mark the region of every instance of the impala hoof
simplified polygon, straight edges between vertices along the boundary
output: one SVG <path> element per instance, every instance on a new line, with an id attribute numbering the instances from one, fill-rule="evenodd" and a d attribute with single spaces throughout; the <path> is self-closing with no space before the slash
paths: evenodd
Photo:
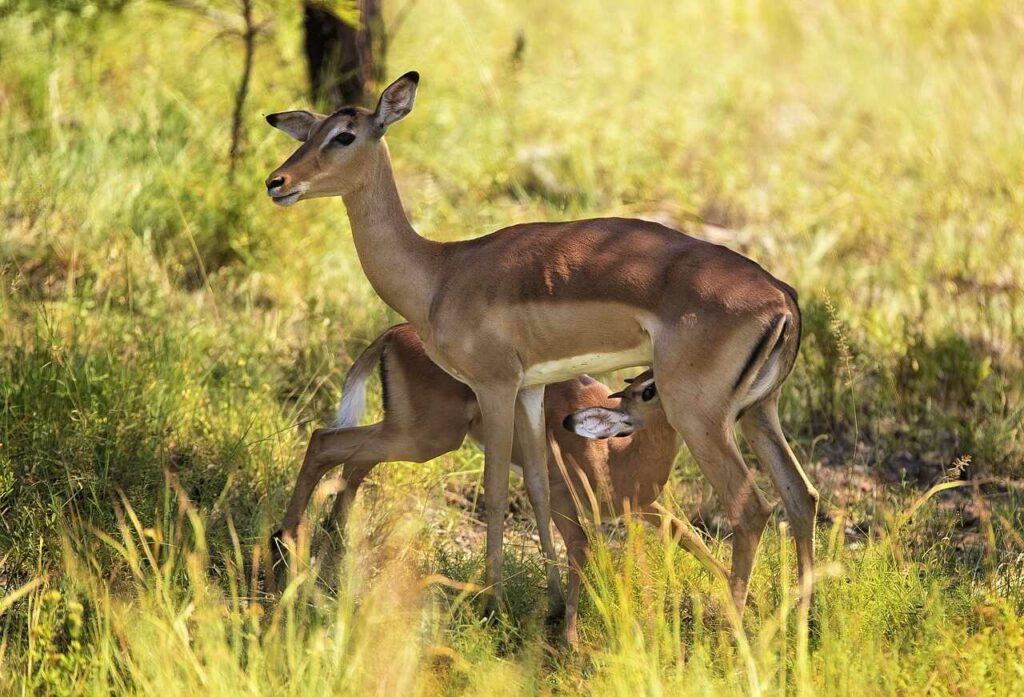
<path id="1" fill-rule="evenodd" d="M 268 593 L 275 594 L 279 591 L 287 565 L 286 555 L 287 551 L 284 530 L 276 530 L 270 537 L 268 547 L 270 559 L 265 575 L 265 588 Z"/>

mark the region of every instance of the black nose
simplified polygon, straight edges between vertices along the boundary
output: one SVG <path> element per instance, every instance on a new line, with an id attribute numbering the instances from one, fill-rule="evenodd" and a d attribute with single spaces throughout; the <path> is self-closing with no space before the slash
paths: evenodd
<path id="1" fill-rule="evenodd" d="M 574 431 L 574 414 L 570 414 L 563 420 L 562 424 L 565 429 L 569 431 Z"/>
<path id="2" fill-rule="evenodd" d="M 267 189 L 270 190 L 277 188 L 284 185 L 285 181 L 283 176 L 279 176 L 267 180 L 266 183 Z"/>

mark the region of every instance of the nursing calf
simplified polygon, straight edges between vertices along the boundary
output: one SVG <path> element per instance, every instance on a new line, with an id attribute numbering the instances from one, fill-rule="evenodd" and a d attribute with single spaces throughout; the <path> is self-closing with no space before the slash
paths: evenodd
<path id="1" fill-rule="evenodd" d="M 426 354 L 421 340 L 408 323 L 390 327 L 359 356 L 347 375 L 338 419 L 333 427 L 317 429 L 311 439 L 284 520 L 272 543 L 273 569 L 267 581 L 275 588 L 283 569 L 283 544 L 295 541 L 313 490 L 327 472 L 341 464 L 343 487 L 338 494 L 327 526 L 342 534 L 360 484 L 378 463 L 392 461 L 425 462 L 459 447 L 467 435 L 478 437 L 480 413 L 473 391 L 441 370 Z M 549 450 L 550 499 L 554 523 L 566 545 L 570 561 L 566 619 L 567 640 L 575 642 L 581 568 L 585 562 L 589 545 L 580 518 L 597 514 L 611 518 L 630 512 L 657 526 L 664 518 L 652 507 L 668 478 L 681 441 L 663 413 L 650 370 L 633 379 L 625 390 L 613 395 L 605 385 L 586 376 L 547 386 L 545 397 L 545 425 L 553 445 Z M 675 540 L 723 579 L 729 575 L 687 523 L 671 517 L 669 521 Z M 374 370 L 380 369 L 385 417 L 373 425 L 356 426 L 364 407 L 366 384 Z M 518 463 L 520 454 L 515 447 L 513 460 Z"/>

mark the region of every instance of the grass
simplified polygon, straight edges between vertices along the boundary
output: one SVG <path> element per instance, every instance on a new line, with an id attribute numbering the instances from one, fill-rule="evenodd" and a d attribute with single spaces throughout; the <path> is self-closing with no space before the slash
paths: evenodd
<path id="1" fill-rule="evenodd" d="M 260 601 L 254 582 L 266 534 L 278 523 L 309 430 L 330 415 L 350 359 L 395 318 L 374 295 L 359 269 L 340 202 L 319 200 L 281 211 L 266 202 L 261 181 L 291 147 L 259 115 L 307 104 L 295 4 L 260 4 L 276 21 L 258 48 L 245 154 L 233 184 L 227 178 L 228 119 L 241 50 L 200 19 L 139 0 L 120 12 L 50 22 L 21 14 L 0 18 L 0 688 L 0 694 L 378 694 L 627 693 L 1015 694 L 1024 686 L 1024 528 L 1019 481 L 1024 480 L 1024 234 L 1023 15 L 1017 4 L 985 1 L 624 3 L 443 2 L 414 6 L 391 45 L 389 74 L 417 68 L 424 76 L 415 112 L 388 136 L 405 201 L 418 230 L 434 239 L 464 239 L 515 222 L 603 215 L 649 216 L 742 251 L 799 289 L 807 327 L 800 360 L 785 394 L 783 420 L 826 501 L 818 545 L 823 578 L 807 650 L 794 612 L 793 555 L 773 523 L 754 574 L 755 601 L 739 634 L 723 615 L 719 590 L 700 568 L 653 533 L 627 527 L 598 545 L 586 578 L 579 653 L 562 651 L 544 635 L 540 562 L 522 515 L 509 560 L 508 616 L 488 626 L 471 609 L 482 549 L 474 515 L 450 501 L 476 495 L 482 458 L 471 445 L 429 464 L 381 466 L 357 509 L 355 541 L 329 587 L 299 577 L 278 605 Z M 685 453 L 668 491 L 675 508 L 689 509 L 699 483 Z M 937 493 L 905 517 L 944 470 L 968 455 L 962 487 Z M 520 30 L 526 42 L 520 63 L 511 59 Z"/>

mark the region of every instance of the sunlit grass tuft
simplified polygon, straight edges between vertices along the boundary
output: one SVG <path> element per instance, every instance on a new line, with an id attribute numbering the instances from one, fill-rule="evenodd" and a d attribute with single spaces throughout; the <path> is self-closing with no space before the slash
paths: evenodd
<path id="1" fill-rule="evenodd" d="M 980 584 L 957 582 L 916 560 L 902 532 L 887 535 L 856 551 L 824 541 L 812 627 L 796 613 L 793 555 L 772 528 L 766 540 L 755 586 L 758 597 L 741 629 L 728 618 L 723 590 L 671 541 L 634 524 L 619 544 L 598 540 L 588 571 L 582 648 L 574 653 L 542 631 L 536 598 L 543 577 L 536 562 L 512 558 L 508 567 L 510 614 L 492 625 L 474 613 L 472 579 L 479 579 L 480 562 L 429 553 L 419 523 L 407 514 L 367 534 L 365 514 L 356 517 L 352 544 L 342 559 L 331 591 L 308 575 L 295 577 L 278 600 L 259 592 L 259 549 L 242 547 L 230 526 L 234 544 L 214 559 L 204 521 L 172 479 L 166 486 L 161 527 L 145 529 L 128 503 L 118 510 L 117 533 L 110 535 L 72 520 L 64 530 L 63 575 L 40 579 L 20 592 L 23 613 L 5 604 L 4 650 L 24 642 L 25 650 L 5 657 L 4 688 L 11 694 L 309 694 L 516 693 L 549 690 L 595 694 L 668 694 L 680 692 L 766 694 L 871 694 L 923 690 L 957 694 L 964 680 L 989 684 L 992 694 L 1011 694 L 1023 682 L 1015 667 L 1024 657 L 1024 627 L 1009 598 Z"/>
<path id="2" fill-rule="evenodd" d="M 741 251 L 799 289 L 805 321 L 801 357 L 783 397 L 783 423 L 824 498 L 818 548 L 822 577 L 811 623 L 799 618 L 792 554 L 773 522 L 756 568 L 751 606 L 739 634 L 715 581 L 657 534 L 630 526 L 595 544 L 582 604 L 580 652 L 570 653 L 544 628 L 539 556 L 522 529 L 509 555 L 508 615 L 490 625 L 473 608 L 483 552 L 473 505 L 480 483 L 481 453 L 470 446 L 425 465 L 381 465 L 364 488 L 352 549 L 321 585 L 299 576 L 279 604 L 261 596 L 257 582 L 265 541 L 281 515 L 309 430 L 329 417 L 350 359 L 397 317 L 383 307 L 362 275 L 340 201 L 315 201 L 282 210 L 265 201 L 261 181 L 293 146 L 263 124 L 262 113 L 307 106 L 297 3 L 275 4 L 273 29 L 257 50 L 246 149 L 233 184 L 227 178 L 228 117 L 239 64 L 238 46 L 192 15 L 140 0 L 122 12 L 50 29 L 18 15 L 0 20 L 0 526 L 0 694 L 416 694 L 623 693 L 1015 694 L 1023 685 L 1024 544 L 1019 483 L 1024 455 L 1024 186 L 1024 50 L 1021 8 L 1006 2 L 862 2 L 738 1 L 414 3 L 390 46 L 388 73 L 419 69 L 423 78 L 415 112 L 387 135 L 404 199 L 417 229 L 433 239 L 464 239 L 516 222 L 608 215 L 647 216 Z M 667 492 L 673 507 L 686 511 L 698 476 L 684 455 Z M 936 493 L 908 517 L 923 493 L 957 460 L 965 486 Z M 510 58 L 521 31 L 525 47 L 517 63 Z M 727 532 L 714 548 L 726 560 Z"/>

